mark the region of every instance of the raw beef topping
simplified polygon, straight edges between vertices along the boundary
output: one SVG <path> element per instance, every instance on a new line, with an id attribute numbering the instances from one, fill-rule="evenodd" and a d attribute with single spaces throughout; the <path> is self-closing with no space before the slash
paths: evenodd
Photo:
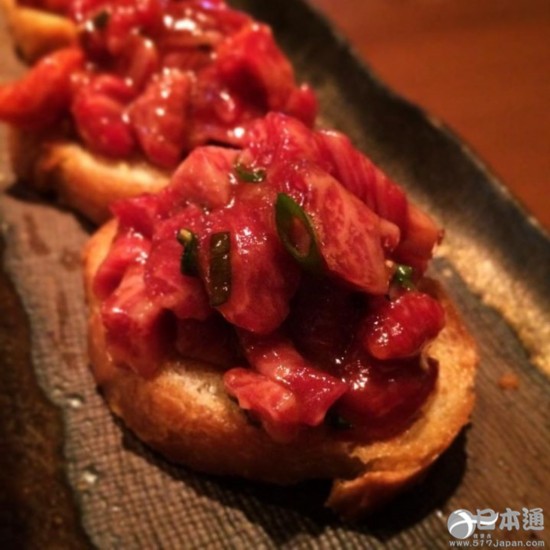
<path id="1" fill-rule="evenodd" d="M 116 158 L 128 158 L 137 153 L 144 155 L 153 165 L 168 169 L 176 167 L 183 157 L 196 146 L 209 143 L 239 146 L 250 124 L 270 111 L 281 111 L 296 117 L 311 127 L 316 115 L 316 99 L 310 87 L 296 85 L 292 67 L 275 42 L 269 27 L 254 21 L 249 16 L 230 8 L 222 1 L 188 0 L 72 0 L 64 2 L 32 2 L 32 6 L 64 14 L 73 19 L 80 32 L 80 48 L 52 54 L 39 63 L 19 82 L 0 87 L 0 119 L 20 126 L 38 128 L 48 127 L 70 113 L 77 135 L 92 152 Z"/>
<path id="2" fill-rule="evenodd" d="M 441 233 L 433 221 L 410 203 L 400 189 L 338 134 L 313 131 L 282 114 L 271 114 L 255 124 L 240 151 L 209 146 L 197 149 L 177 168 L 170 185 L 156 196 L 143 196 L 115 204 L 114 211 L 118 219 L 118 233 L 95 279 L 95 292 L 102 301 L 102 313 L 112 357 L 120 364 L 145 376 L 154 376 L 166 355 L 174 352 L 219 364 L 228 393 L 278 441 L 290 441 L 302 430 L 324 425 L 347 438 L 384 438 L 408 427 L 430 394 L 437 378 L 437 364 L 423 357 L 423 351 L 444 326 L 444 312 L 436 300 L 416 287 Z M 413 266 L 397 263 L 406 251 Z"/>

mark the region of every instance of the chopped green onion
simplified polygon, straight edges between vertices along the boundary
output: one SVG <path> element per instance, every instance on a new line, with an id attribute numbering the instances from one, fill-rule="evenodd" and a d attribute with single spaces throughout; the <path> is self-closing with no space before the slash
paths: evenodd
<path id="1" fill-rule="evenodd" d="M 286 249 L 298 262 L 304 269 L 316 273 L 322 271 L 323 265 L 323 260 L 319 248 L 316 234 L 310 217 L 294 199 L 285 193 L 279 193 L 275 205 L 275 210 L 276 224 L 279 237 Z"/>
<path id="2" fill-rule="evenodd" d="M 415 290 L 415 285 L 412 279 L 414 272 L 413 268 L 410 266 L 402 264 L 397 264 L 392 280 L 393 283 L 397 284 L 406 290 Z"/>
<path id="3" fill-rule="evenodd" d="M 109 22 L 110 16 L 109 12 L 107 10 L 103 9 L 94 16 L 92 20 L 94 28 L 98 30 L 102 30 L 106 28 Z"/>
<path id="4" fill-rule="evenodd" d="M 210 241 L 210 253 L 209 276 L 208 292 L 211 306 L 216 307 L 225 303 L 229 298 L 231 291 L 231 268 L 230 257 L 231 237 L 229 232 L 221 232 L 212 234 Z"/>
<path id="5" fill-rule="evenodd" d="M 266 177 L 266 172 L 265 168 L 250 168 L 239 162 L 236 162 L 234 166 L 235 171 L 239 180 L 249 183 L 260 183 L 264 181 Z"/>
<path id="6" fill-rule="evenodd" d="M 197 255 L 198 251 L 198 240 L 195 234 L 189 229 L 181 228 L 177 234 L 177 240 L 184 248 L 181 259 L 180 268 L 182 275 L 194 276 L 198 275 L 198 259 Z"/>

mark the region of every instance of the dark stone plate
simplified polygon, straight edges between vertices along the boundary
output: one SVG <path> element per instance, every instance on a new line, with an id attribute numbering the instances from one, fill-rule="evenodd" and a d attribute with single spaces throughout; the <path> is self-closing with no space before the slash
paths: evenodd
<path id="1" fill-rule="evenodd" d="M 270 23 L 297 68 L 300 79 L 313 83 L 321 99 L 322 124 L 345 131 L 353 141 L 396 179 L 446 227 L 446 242 L 434 263 L 433 274 L 441 279 L 455 300 L 479 345 L 481 361 L 477 387 L 477 403 L 471 424 L 432 469 L 423 483 L 368 520 L 356 526 L 342 525 L 320 505 L 327 486 L 317 482 L 284 489 L 200 475 L 167 463 L 136 441 L 107 411 L 87 371 L 85 314 L 78 254 L 91 229 L 72 215 L 12 184 L 4 140 L 0 146 L 4 193 L 0 198 L 4 275 L 0 279 L 0 485 L 0 542 L 2 547 L 33 548 L 335 548 L 446 548 L 450 539 L 446 520 L 454 509 L 519 511 L 519 530 L 496 529 L 488 534 L 495 540 L 545 539 L 545 531 L 523 529 L 523 508 L 550 510 L 547 483 L 550 466 L 548 352 L 550 340 L 550 239 L 461 141 L 434 119 L 385 88 L 356 57 L 347 45 L 307 3 L 299 0 L 258 1 L 242 0 L 233 4 Z M 9 37 L 2 35 L 1 79 L 14 76 L 20 69 L 10 56 Z M 516 390 L 500 388 L 501 377 L 513 373 L 520 384 Z"/>

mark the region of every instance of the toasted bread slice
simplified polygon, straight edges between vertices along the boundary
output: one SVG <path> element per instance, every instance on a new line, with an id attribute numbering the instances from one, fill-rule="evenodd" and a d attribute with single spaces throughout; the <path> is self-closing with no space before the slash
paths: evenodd
<path id="1" fill-rule="evenodd" d="M 170 174 L 154 167 L 144 159 L 124 160 L 113 160 L 89 151 L 77 142 L 51 135 L 17 129 L 12 127 L 9 132 L 9 152 L 16 177 L 41 193 L 53 192 L 61 202 L 97 224 L 104 222 L 110 217 L 109 204 L 119 199 L 132 197 L 145 192 L 157 192 L 169 183 Z"/>
<path id="2" fill-rule="evenodd" d="M 289 484 L 308 479 L 326 478 L 335 480 L 327 504 L 345 519 L 354 519 L 374 509 L 417 480 L 450 444 L 469 419 L 474 400 L 473 389 L 477 360 L 475 344 L 460 320 L 450 300 L 435 281 L 425 280 L 423 289 L 439 299 L 446 311 L 447 325 L 427 353 L 439 362 L 439 376 L 435 392 L 423 409 L 418 420 L 403 433 L 388 440 L 366 444 L 343 441 L 324 427 L 306 430 L 291 444 L 276 443 L 260 428 L 249 422 L 245 414 L 225 392 L 220 368 L 181 357 L 162 365 L 156 376 L 147 380 L 130 371 L 115 366 L 107 353 L 99 303 L 92 290 L 93 278 L 108 251 L 116 230 L 116 221 L 111 221 L 98 230 L 84 251 L 84 273 L 89 312 L 89 349 L 93 373 L 110 407 L 138 437 L 169 459 L 212 474 L 236 476 L 281 484 Z"/>
<path id="3" fill-rule="evenodd" d="M 34 8 L 19 6 L 17 0 L 0 0 L 0 6 L 3 12 L 17 52 L 24 61 L 30 64 L 46 54 L 58 49 L 75 44 L 77 40 L 77 27 L 70 19 L 51 13 Z"/>

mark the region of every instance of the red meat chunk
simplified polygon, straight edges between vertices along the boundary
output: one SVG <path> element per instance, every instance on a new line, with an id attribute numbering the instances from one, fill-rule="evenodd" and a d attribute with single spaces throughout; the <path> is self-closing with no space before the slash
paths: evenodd
<path id="1" fill-rule="evenodd" d="M 149 298 L 161 307 L 170 310 L 178 317 L 184 319 L 205 319 L 210 315 L 211 311 L 203 283 L 200 278 L 182 274 L 181 267 L 181 260 L 183 248 L 177 239 L 177 234 L 180 229 L 185 228 L 195 230 L 202 224 L 201 214 L 195 209 L 189 208 L 185 215 L 159 222 L 152 244 L 148 260 L 145 266 L 145 275 L 146 292 Z"/>
<path id="2" fill-rule="evenodd" d="M 161 366 L 162 361 L 170 348 L 170 343 L 173 339 L 173 332 L 170 325 L 170 318 L 159 302 L 148 298 L 145 288 L 143 273 L 144 267 L 140 264 L 134 264 L 126 272 L 119 286 L 102 304 L 102 320 L 106 330 L 106 339 L 109 352 L 115 363 L 121 366 L 132 369 L 140 375 L 147 378 L 153 376 Z"/>
<path id="3" fill-rule="evenodd" d="M 340 377 L 349 384 L 350 389 L 336 405 L 335 410 L 341 423 L 349 429 L 341 435 L 361 440 L 382 439 L 391 437 L 407 428 L 414 420 L 434 388 L 437 377 L 438 367 L 436 363 L 430 362 L 426 365 L 421 365 L 418 356 L 412 359 L 396 361 L 386 364 L 377 363 L 357 349 L 340 370 Z"/>
<path id="4" fill-rule="evenodd" d="M 173 168 L 179 163 L 187 146 L 186 140 L 189 98 L 191 91 L 191 82 L 188 75 L 176 69 L 172 69 L 156 76 L 151 80 L 144 93 L 131 106 L 129 110 L 129 117 L 145 155 L 153 164 L 166 168 Z"/>
<path id="5" fill-rule="evenodd" d="M 383 360 L 412 357 L 418 355 L 426 345 L 436 337 L 445 324 L 444 311 L 441 305 L 435 299 L 428 295 L 417 291 L 411 291 L 404 293 L 395 300 L 380 299 L 376 301 L 370 313 L 365 320 L 361 329 L 362 339 L 364 347 L 372 356 Z"/>
<path id="6" fill-rule="evenodd" d="M 120 284 L 128 268 L 134 264 L 144 264 L 149 254 L 150 246 L 150 242 L 145 239 L 140 235 L 136 233 L 129 232 L 120 234 L 115 239 L 107 256 L 100 266 L 94 279 L 94 291 L 100 300 L 104 300 L 113 293 Z"/>
<path id="7" fill-rule="evenodd" d="M 229 202 L 231 195 L 231 175 L 238 153 L 237 151 L 225 148 L 210 146 L 205 146 L 194 150 L 173 174 L 170 188 L 166 193 L 166 200 L 179 205 L 190 203 L 203 207 L 211 209 L 223 207 Z"/>
<path id="8" fill-rule="evenodd" d="M 299 278 L 299 269 L 284 249 L 277 235 L 273 219 L 273 194 L 265 194 L 257 188 L 247 188 L 252 196 L 239 200 L 230 208 L 215 211 L 209 217 L 209 229 L 201 236 L 199 257 L 201 268 L 207 287 L 211 286 L 211 278 L 209 269 L 211 257 L 210 248 L 210 239 L 213 234 L 223 232 L 230 232 L 230 271 L 227 275 L 230 279 L 231 291 L 228 300 L 217 308 L 228 321 L 237 326 L 261 334 L 267 334 L 279 326 L 287 316 L 289 309 L 289 302 L 297 286 Z"/>
<path id="9" fill-rule="evenodd" d="M 299 430 L 300 407 L 295 395 L 282 384 L 248 368 L 234 368 L 224 373 L 224 384 L 228 393 L 237 399 L 241 408 L 256 416 L 268 434 L 275 440 L 283 443 L 291 441 L 297 434 Z"/>
<path id="10" fill-rule="evenodd" d="M 72 105 L 72 113 L 81 137 L 91 151 L 111 157 L 125 157 L 131 154 L 135 148 L 135 140 L 132 128 L 125 116 L 125 105 L 105 94 L 96 92 L 90 87 L 82 88 L 76 95 Z"/>
<path id="11" fill-rule="evenodd" d="M 285 171 L 279 186 L 293 196 L 302 206 L 306 213 L 310 215 L 320 251 L 329 273 L 357 289 L 374 294 L 383 294 L 388 290 L 389 274 L 385 264 L 385 249 L 395 247 L 399 238 L 399 229 L 389 222 L 383 223 L 374 212 L 327 173 L 320 170 L 313 165 L 305 165 L 296 170 Z"/>
<path id="12" fill-rule="evenodd" d="M 252 368 L 270 379 L 280 383 L 295 395 L 298 403 L 299 413 L 296 423 L 312 426 L 319 425 L 324 419 L 329 408 L 345 393 L 348 388 L 347 384 L 331 375 L 316 368 L 302 357 L 296 350 L 290 340 L 278 333 L 274 333 L 267 337 L 259 337 L 249 333 L 241 332 L 241 342 L 246 356 Z M 290 419 L 286 419 L 283 423 L 290 423 Z"/>
<path id="13" fill-rule="evenodd" d="M 44 128 L 54 123 L 67 111 L 72 95 L 71 79 L 73 74 L 83 66 L 83 53 L 74 47 L 57 51 L 45 57 L 36 64 L 21 80 L 0 86 L 0 120 L 20 127 L 33 129 Z"/>

